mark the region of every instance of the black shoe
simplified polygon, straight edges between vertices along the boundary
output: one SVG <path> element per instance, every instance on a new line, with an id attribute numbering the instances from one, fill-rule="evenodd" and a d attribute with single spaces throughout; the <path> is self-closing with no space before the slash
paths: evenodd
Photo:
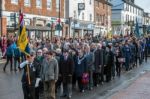
<path id="1" fill-rule="evenodd" d="M 68 96 L 67 99 L 71 99 L 71 96 Z"/>
<path id="2" fill-rule="evenodd" d="M 4 73 L 5 72 L 5 68 L 3 68 Z"/>
<path id="3" fill-rule="evenodd" d="M 67 97 L 67 95 L 63 95 L 60 97 Z"/>
<path id="4" fill-rule="evenodd" d="M 17 70 L 18 69 L 14 69 L 15 73 Z"/>

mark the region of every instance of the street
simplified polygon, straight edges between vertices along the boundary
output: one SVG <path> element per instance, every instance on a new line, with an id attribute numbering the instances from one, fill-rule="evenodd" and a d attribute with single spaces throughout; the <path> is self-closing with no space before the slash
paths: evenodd
<path id="1" fill-rule="evenodd" d="M 143 63 L 141 67 L 135 68 L 132 70 L 128 72 L 123 73 L 120 78 L 118 77 L 117 77 L 109 83 L 105 83 L 96 88 L 95 88 L 91 91 L 87 91 L 86 89 L 85 93 L 79 93 L 77 90 L 73 91 L 73 95 L 72 99 L 148 99 L 149 94 L 150 94 L 149 86 L 150 84 L 150 78 L 148 78 L 150 74 L 150 59 L 147 63 Z M 0 99 L 23 99 L 23 96 L 21 86 L 21 72 L 12 72 L 12 74 L 9 70 L 9 64 L 8 66 L 5 74 L 2 70 L 2 68 L 4 64 L 1 64 L 0 69 Z M 141 95 L 141 97 L 143 96 L 148 97 L 146 98 L 140 98 Z M 141 89 L 140 91 L 138 90 Z M 136 97 L 138 96 L 139 98 Z"/>

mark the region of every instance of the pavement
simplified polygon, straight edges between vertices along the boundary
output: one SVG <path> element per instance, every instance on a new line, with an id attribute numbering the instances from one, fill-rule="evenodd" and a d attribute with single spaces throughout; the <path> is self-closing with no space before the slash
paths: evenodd
<path id="1" fill-rule="evenodd" d="M 143 63 L 142 66 L 137 67 L 139 68 L 135 68 L 128 72 L 123 73 L 121 76 L 122 77 L 116 77 L 115 79 L 108 83 L 103 83 L 105 84 L 98 86 L 100 87 L 95 87 L 92 91 L 86 90 L 85 93 L 80 93 L 77 89 L 73 91 L 73 94 L 72 99 L 150 99 L 150 98 L 148 98 L 150 95 L 150 88 L 149 90 L 150 82 L 150 78 L 147 77 L 150 77 L 150 58 L 147 63 Z M 21 85 L 21 78 L 22 72 L 12 72 L 8 71 L 10 70 L 9 64 L 7 67 L 6 72 L 5 74 L 2 70 L 2 68 L 4 64 L 3 60 L 2 63 L 0 65 L 0 99 L 23 99 L 23 95 Z M 61 97 L 60 99 L 66 99 Z"/>
<path id="2" fill-rule="evenodd" d="M 150 99 L 150 87 L 149 89 L 150 85 L 150 72 L 147 73 L 143 75 L 143 76 L 139 78 L 135 81 L 126 89 L 121 90 L 115 94 L 108 98 L 113 99 Z"/>

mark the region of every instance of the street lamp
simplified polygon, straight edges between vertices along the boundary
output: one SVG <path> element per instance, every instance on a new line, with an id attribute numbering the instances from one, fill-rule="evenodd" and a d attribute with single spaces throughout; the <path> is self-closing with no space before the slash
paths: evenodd
<path id="1" fill-rule="evenodd" d="M 0 30 L 1 34 L 0 35 L 2 35 L 2 0 L 0 0 L 0 21 L 1 27 L 0 25 L 1 32 Z"/>
<path id="2" fill-rule="evenodd" d="M 59 1 L 59 27 L 60 25 L 60 13 L 61 7 L 60 9 L 61 4 L 60 6 L 60 0 Z M 59 30 L 59 36 L 60 34 L 60 28 Z"/>

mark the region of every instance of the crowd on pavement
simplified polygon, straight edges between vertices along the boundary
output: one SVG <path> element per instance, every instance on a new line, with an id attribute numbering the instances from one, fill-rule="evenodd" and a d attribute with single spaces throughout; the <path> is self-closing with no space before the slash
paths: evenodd
<path id="1" fill-rule="evenodd" d="M 10 61 L 10 71 L 15 71 L 20 70 L 19 71 L 23 70 L 22 81 L 21 79 L 22 84 L 22 88 L 24 96 L 24 99 L 39 99 L 40 94 L 44 94 L 44 99 L 56 99 L 56 97 L 65 97 L 69 99 L 71 98 L 73 89 L 77 87 L 79 92 L 83 93 L 87 90 L 93 90 L 93 88 L 105 83 L 109 82 L 114 79 L 116 76 L 120 77 L 123 70 L 128 71 L 141 65 L 144 61 L 147 62 L 147 58 L 150 51 L 150 37 L 143 37 L 137 38 L 131 35 L 125 36 L 120 35 L 109 39 L 99 36 L 91 38 L 83 38 L 85 39 L 77 38 L 66 38 L 56 37 L 51 40 L 47 38 L 40 39 L 40 38 L 35 40 L 29 39 L 30 56 L 26 56 L 23 52 L 21 52 L 17 46 L 17 38 L 15 37 L 8 38 L 4 36 L 0 38 L 0 45 L 3 57 L 7 58 L 6 59 L 6 63 L 3 68 L 3 72 L 7 72 L 6 67 Z M 61 89 L 63 91 L 61 94 Z"/>

